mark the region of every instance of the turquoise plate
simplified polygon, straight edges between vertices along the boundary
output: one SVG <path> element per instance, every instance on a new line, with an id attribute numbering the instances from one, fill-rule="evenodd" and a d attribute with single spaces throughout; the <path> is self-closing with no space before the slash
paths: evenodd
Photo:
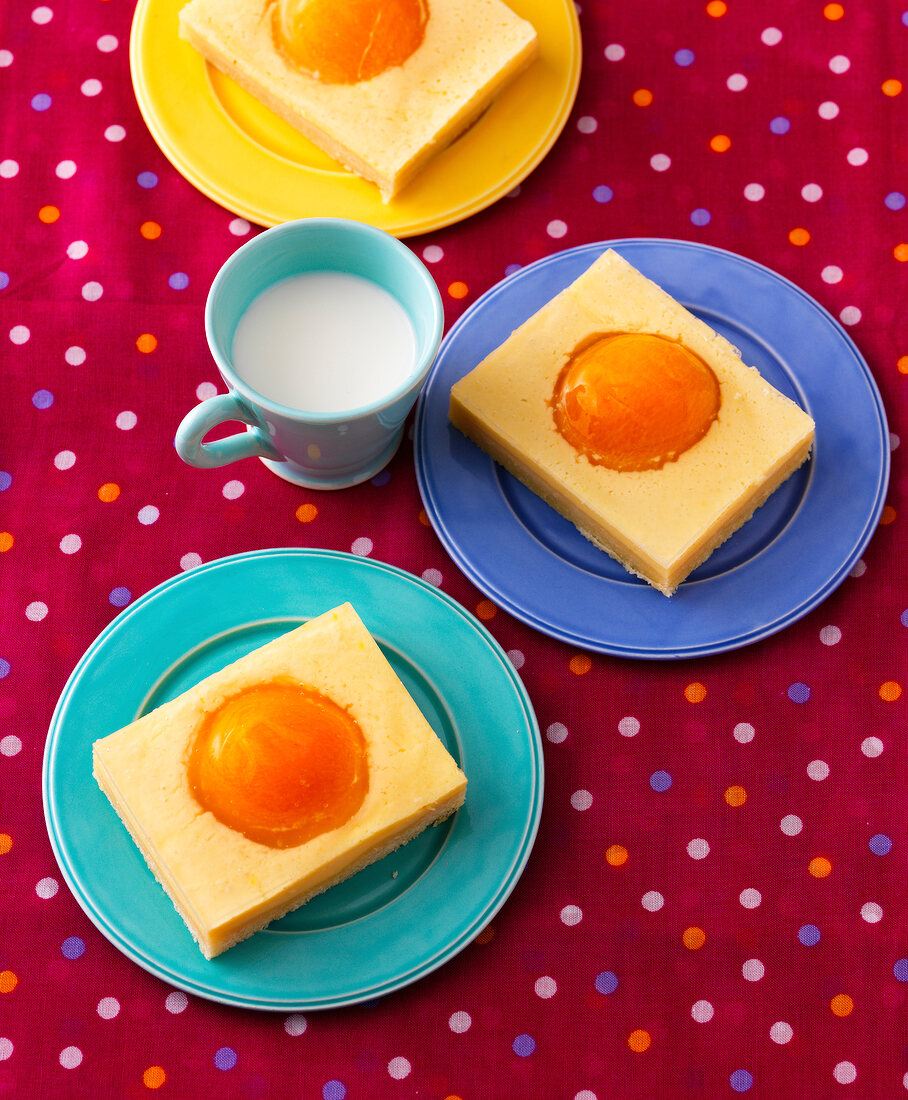
<path id="1" fill-rule="evenodd" d="M 51 723 L 44 759 L 43 790 L 46 826 L 63 875 L 88 917 L 119 950 L 165 982 L 201 997 L 233 1005 L 283 1011 L 321 1009 L 367 1001 L 416 981 L 452 958 L 482 930 L 506 900 L 527 862 L 538 827 L 544 785 L 541 740 L 531 703 L 510 661 L 486 630 L 454 600 L 418 578 L 380 562 L 329 551 L 281 548 L 223 558 L 168 580 L 134 602 L 107 627 L 86 652 L 64 688 Z M 206 961 L 92 777 L 91 744 L 260 645 L 348 599 L 352 603 L 426 717 L 469 778 L 466 804 L 455 816 L 212 961 Z"/>

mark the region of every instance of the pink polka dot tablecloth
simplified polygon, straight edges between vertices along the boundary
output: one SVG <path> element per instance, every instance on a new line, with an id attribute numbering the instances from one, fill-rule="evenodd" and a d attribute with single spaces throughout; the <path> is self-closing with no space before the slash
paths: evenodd
<path id="1" fill-rule="evenodd" d="M 407 239 L 441 289 L 448 327 L 507 274 L 568 247 L 621 238 L 667 238 L 717 246 L 775 270 L 820 303 L 865 358 L 887 413 L 892 479 L 870 542 L 834 592 L 793 625 L 750 646 L 697 659 L 649 662 L 584 650 L 534 630 L 491 600 L 458 569 L 431 525 L 417 487 L 412 436 L 381 475 L 355 489 L 317 494 L 278 480 L 256 459 L 204 472 L 182 464 L 171 442 L 184 413 L 222 388 L 202 331 L 205 296 L 218 267 L 260 228 L 216 204 L 183 179 L 155 144 L 136 105 L 129 72 L 130 0 L 17 0 L 0 9 L 0 874 L 0 1097 L 239 1097 L 605 1100 L 665 1097 L 881 1098 L 908 1095 L 908 760 L 905 747 L 908 620 L 906 479 L 900 443 L 908 401 L 908 63 L 906 0 L 704 0 L 578 5 L 584 67 L 567 126 L 547 156 L 512 193 L 466 220 Z M 162 981 L 117 950 L 82 911 L 55 860 L 42 809 L 42 756 L 55 705 L 79 659 L 102 630 L 154 586 L 224 556 L 274 547 L 319 547 L 391 564 L 432 584 L 483 623 L 513 664 L 537 713 L 546 788 L 537 838 L 523 875 L 492 921 L 444 966 L 378 1000 L 324 1011 L 265 1012 L 209 1000 Z M 508 797 L 508 760 L 501 760 L 501 798 Z"/>

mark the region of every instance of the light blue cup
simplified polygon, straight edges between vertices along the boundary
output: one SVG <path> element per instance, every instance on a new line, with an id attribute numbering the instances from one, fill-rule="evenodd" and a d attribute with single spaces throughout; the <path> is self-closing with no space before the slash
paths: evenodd
<path id="1" fill-rule="evenodd" d="M 292 483 L 312 489 L 340 489 L 370 479 L 388 463 L 399 446 L 405 422 L 436 355 L 443 331 L 444 319 L 440 294 L 431 274 L 408 247 L 386 232 L 362 223 L 338 218 L 312 218 L 287 222 L 262 233 L 239 248 L 225 263 L 212 282 L 206 305 L 205 322 L 208 345 L 229 392 L 204 401 L 186 414 L 173 440 L 179 456 L 190 465 L 206 468 L 220 467 L 244 458 L 259 457 L 270 470 Z M 380 400 L 341 412 L 308 411 L 283 405 L 260 394 L 234 372 L 231 353 L 234 334 L 241 317 L 257 294 L 282 278 L 311 271 L 336 271 L 365 277 L 391 293 L 406 310 L 416 337 L 416 360 L 409 378 Z M 244 423 L 246 430 L 212 442 L 204 439 L 217 425 L 233 421 Z"/>

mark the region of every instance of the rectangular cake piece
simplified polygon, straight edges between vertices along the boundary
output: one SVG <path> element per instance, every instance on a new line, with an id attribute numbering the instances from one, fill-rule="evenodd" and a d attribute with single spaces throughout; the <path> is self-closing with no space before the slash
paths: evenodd
<path id="1" fill-rule="evenodd" d="M 807 459 L 815 432 L 811 417 L 743 362 L 736 348 L 609 248 L 578 278 L 533 315 L 451 389 L 450 418 L 453 424 L 570 521 L 593 543 L 666 595 L 672 595 L 684 578 L 751 517 L 756 508 Z M 569 366 L 592 341 L 624 334 L 652 334 L 691 354 L 688 360 L 704 365 L 715 380 L 717 409 L 701 437 L 654 469 L 617 469 L 605 464 L 560 430 L 555 417 L 555 393 Z M 624 444 L 633 448 L 649 413 L 644 409 Z"/>
<path id="2" fill-rule="evenodd" d="M 451 815 L 465 801 L 466 779 L 351 606 L 345 603 L 265 645 L 210 676 L 179 696 L 93 744 L 94 776 L 206 957 L 212 958 Z"/>
<path id="3" fill-rule="evenodd" d="M 330 83 L 309 74 L 274 35 L 275 0 L 191 0 L 180 12 L 180 35 L 206 59 L 351 172 L 376 184 L 385 202 L 399 192 L 431 157 L 446 147 L 484 111 L 501 88 L 529 64 L 539 50 L 535 29 L 499 0 L 427 0 L 422 7 L 427 13 L 422 41 L 402 64 L 395 64 L 366 80 Z"/>

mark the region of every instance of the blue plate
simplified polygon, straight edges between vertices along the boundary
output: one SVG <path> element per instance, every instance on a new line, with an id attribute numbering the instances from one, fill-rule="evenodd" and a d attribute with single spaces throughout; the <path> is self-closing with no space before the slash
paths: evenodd
<path id="1" fill-rule="evenodd" d="M 812 298 L 780 275 L 739 255 L 691 242 L 653 239 L 628 239 L 591 244 L 555 254 L 516 272 L 477 300 L 447 334 L 419 402 L 414 436 L 417 479 L 428 516 L 450 555 L 471 581 L 507 612 L 542 632 L 582 648 L 625 657 L 672 659 L 714 654 L 753 643 L 790 625 L 825 599 L 850 572 L 875 530 L 884 502 L 889 472 L 889 434 L 881 399 L 867 364 L 839 324 Z M 668 599 L 627 572 L 448 423 L 449 388 L 552 297 L 579 276 L 609 246 L 730 340 L 770 383 L 806 409 L 817 423 L 813 458 L 790 479 Z"/>
<path id="2" fill-rule="evenodd" d="M 201 997 L 233 1005 L 283 1011 L 320 1009 L 370 1000 L 424 977 L 470 943 L 504 903 L 526 865 L 538 828 L 543 786 L 543 761 L 537 722 L 523 685 L 505 654 L 481 625 L 444 593 L 403 571 L 375 561 L 328 551 L 281 549 L 223 558 L 167 581 L 136 601 L 107 627 L 84 655 L 65 687 L 54 714 L 45 751 L 43 789 L 48 832 L 64 877 L 87 915 L 118 949 L 162 980 Z M 466 805 L 452 818 L 215 959 L 206 962 L 92 776 L 91 743 L 168 700 L 234 659 L 349 599 L 439 736 L 469 777 Z"/>

